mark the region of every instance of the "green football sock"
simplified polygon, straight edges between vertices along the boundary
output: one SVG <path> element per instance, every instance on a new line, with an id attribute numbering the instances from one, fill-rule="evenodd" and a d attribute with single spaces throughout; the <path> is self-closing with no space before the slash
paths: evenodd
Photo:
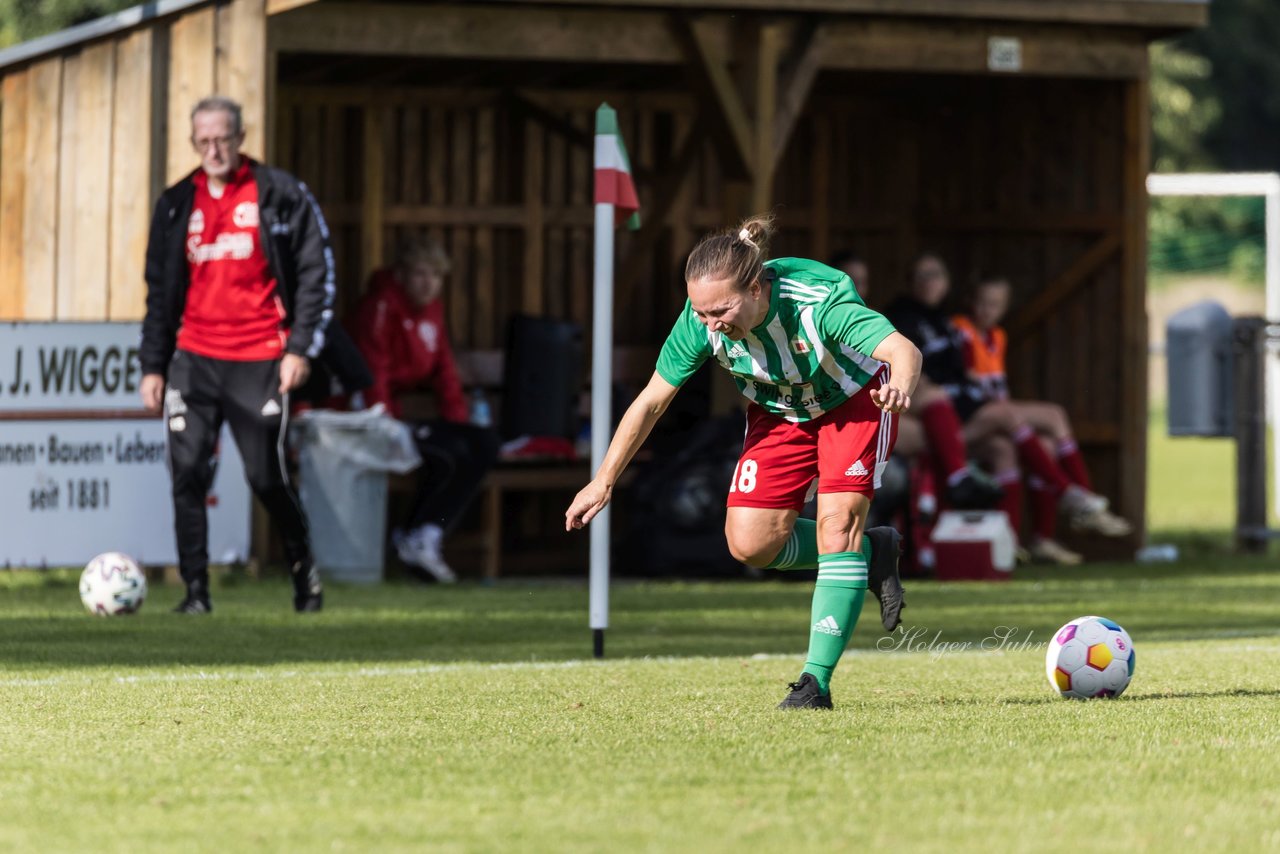
<path id="1" fill-rule="evenodd" d="M 818 565 L 817 524 L 815 520 L 804 518 L 797 518 L 790 536 L 778 554 L 765 568 L 783 570 L 815 569 Z"/>
<path id="2" fill-rule="evenodd" d="M 778 554 L 765 568 L 780 570 L 792 570 L 813 569 L 819 566 L 819 559 L 817 541 L 817 524 L 815 520 L 797 517 L 790 536 Z M 869 566 L 871 561 L 872 547 L 870 539 L 864 533 L 862 537 L 861 553 Z"/>
<path id="3" fill-rule="evenodd" d="M 862 552 L 844 552 L 818 556 L 819 574 L 813 596 L 811 614 L 812 623 L 809 650 L 803 672 L 813 675 L 824 693 L 828 693 L 832 674 L 846 646 L 860 615 L 867 585 L 867 562 Z"/>

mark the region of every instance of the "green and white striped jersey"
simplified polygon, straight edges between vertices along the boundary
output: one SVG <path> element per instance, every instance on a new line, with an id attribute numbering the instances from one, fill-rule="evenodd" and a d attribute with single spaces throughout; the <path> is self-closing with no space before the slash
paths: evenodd
<path id="1" fill-rule="evenodd" d="M 765 262 L 765 275 L 771 285 L 769 309 L 764 321 L 738 342 L 707 328 L 695 315 L 688 300 L 663 346 L 655 369 L 667 382 L 680 387 L 708 358 L 714 358 L 731 373 L 743 395 L 769 412 L 792 422 L 810 421 L 837 407 L 856 394 L 883 365 L 869 355 L 895 329 L 887 319 L 864 304 L 846 274 L 820 263 L 802 258 L 780 258 Z"/>

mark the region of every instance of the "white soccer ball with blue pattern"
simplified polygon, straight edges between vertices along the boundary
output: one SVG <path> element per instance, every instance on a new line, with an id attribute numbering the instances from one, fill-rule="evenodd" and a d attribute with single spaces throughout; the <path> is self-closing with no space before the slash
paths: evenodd
<path id="1" fill-rule="evenodd" d="M 1131 638 L 1123 628 L 1111 620 L 1096 616 L 1085 616 L 1069 622 L 1058 630 L 1049 644 L 1046 656 L 1046 672 L 1051 686 L 1065 698 L 1080 699 L 1119 697 L 1128 686 L 1133 676 L 1136 659 Z"/>
<path id="2" fill-rule="evenodd" d="M 86 566 L 81 576 L 79 588 L 81 600 L 88 612 L 102 616 L 111 616 L 134 613 L 143 605 L 147 592 L 146 577 L 139 565 L 129 556 L 116 552 L 107 552 L 94 557 Z"/>

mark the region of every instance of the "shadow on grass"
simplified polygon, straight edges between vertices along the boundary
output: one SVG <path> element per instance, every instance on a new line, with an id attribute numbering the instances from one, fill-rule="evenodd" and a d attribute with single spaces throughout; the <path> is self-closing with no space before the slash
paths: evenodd
<path id="1" fill-rule="evenodd" d="M 1166 692 L 1131 695 L 1127 693 L 1120 698 L 1123 701 L 1146 701 L 1184 699 L 1202 700 L 1206 699 L 1244 697 L 1256 697 L 1275 698 L 1280 697 L 1280 689 L 1245 689 L 1241 688 L 1210 691 Z"/>
<path id="2" fill-rule="evenodd" d="M 1280 698 L 1280 689 L 1249 689 L 1239 688 L 1210 691 L 1139 693 L 1126 692 L 1120 698 L 1100 700 L 1106 703 L 1122 703 L 1188 699 L 1200 701 L 1211 699 L 1240 698 Z M 1000 705 L 1037 706 L 1061 703 L 1064 699 L 1057 696 L 1047 696 L 1032 698 L 1009 698 L 996 701 Z M 987 703 L 971 698 L 954 700 L 947 699 L 948 704 L 957 702 L 978 705 Z"/>

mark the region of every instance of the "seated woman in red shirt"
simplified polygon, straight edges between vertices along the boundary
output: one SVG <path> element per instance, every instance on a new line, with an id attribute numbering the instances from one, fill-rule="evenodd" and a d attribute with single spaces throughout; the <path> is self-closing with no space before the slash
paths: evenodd
<path id="1" fill-rule="evenodd" d="M 373 375 L 373 384 L 364 392 L 366 405 L 384 403 L 390 415 L 402 417 L 400 395 L 426 390 L 434 393 L 441 417 L 413 425 L 415 438 L 424 461 L 418 475 L 418 490 L 405 526 L 393 530 L 392 539 L 400 559 L 421 577 L 449 583 L 457 577 L 441 556 L 442 539 L 462 515 L 497 456 L 498 442 L 493 430 L 468 423 L 468 409 L 445 326 L 445 312 L 440 296 L 451 262 L 439 243 L 431 242 L 409 244 L 401 251 L 396 266 L 374 272 L 349 328 Z"/>

